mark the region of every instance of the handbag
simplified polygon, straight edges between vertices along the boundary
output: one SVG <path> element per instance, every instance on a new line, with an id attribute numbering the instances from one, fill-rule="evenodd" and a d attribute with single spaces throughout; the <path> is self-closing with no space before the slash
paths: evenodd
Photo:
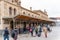
<path id="1" fill-rule="evenodd" d="M 30 32 L 32 32 L 32 29 L 30 27 Z"/>

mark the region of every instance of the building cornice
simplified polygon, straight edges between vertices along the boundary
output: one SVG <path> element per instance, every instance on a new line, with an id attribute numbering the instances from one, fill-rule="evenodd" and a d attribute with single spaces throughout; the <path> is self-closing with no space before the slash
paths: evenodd
<path id="1" fill-rule="evenodd" d="M 37 14 L 37 13 L 27 9 L 23 7 L 20 7 L 25 10 L 26 10 L 35 14 L 39 15 L 41 14 Z"/>
<path id="2" fill-rule="evenodd" d="M 42 14 L 49 16 L 47 14 L 40 10 L 35 10 L 33 11 L 37 13 L 38 12 L 44 13 Z"/>

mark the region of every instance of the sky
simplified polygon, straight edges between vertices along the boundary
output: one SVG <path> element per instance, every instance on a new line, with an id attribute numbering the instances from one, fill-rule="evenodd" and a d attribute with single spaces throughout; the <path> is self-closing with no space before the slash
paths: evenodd
<path id="1" fill-rule="evenodd" d="M 49 17 L 60 17 L 60 0 L 21 0 L 21 6 L 28 9 L 29 9 L 31 6 L 33 10 L 42 10 L 43 12 L 44 8 L 46 10 Z"/>

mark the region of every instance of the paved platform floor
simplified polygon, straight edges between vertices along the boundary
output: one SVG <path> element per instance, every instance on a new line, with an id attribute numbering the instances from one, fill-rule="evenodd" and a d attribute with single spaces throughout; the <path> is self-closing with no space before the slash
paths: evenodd
<path id="1" fill-rule="evenodd" d="M 18 40 L 60 40 L 60 27 L 54 27 L 53 26 L 52 31 L 51 33 L 48 33 L 48 37 L 46 38 L 44 37 L 44 33 L 42 33 L 41 37 L 31 37 L 31 36 L 26 34 L 25 36 L 25 34 L 23 35 L 18 36 Z M 3 40 L 3 37 L 1 35 L 0 40 Z M 10 40 L 14 40 L 11 38 L 10 36 Z"/>

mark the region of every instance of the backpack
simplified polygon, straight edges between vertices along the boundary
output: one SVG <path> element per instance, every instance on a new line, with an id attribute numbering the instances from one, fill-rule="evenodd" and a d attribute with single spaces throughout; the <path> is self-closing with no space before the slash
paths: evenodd
<path id="1" fill-rule="evenodd" d="M 39 31 L 40 32 L 42 32 L 42 28 L 40 26 Z"/>
<path id="2" fill-rule="evenodd" d="M 14 38 L 15 36 L 15 32 L 12 32 L 11 37 Z"/>
<path id="3" fill-rule="evenodd" d="M 51 31 L 51 30 L 48 26 L 47 29 L 50 33 Z"/>
<path id="4" fill-rule="evenodd" d="M 4 36 L 7 35 L 9 35 L 9 31 L 7 30 L 4 31 Z"/>

